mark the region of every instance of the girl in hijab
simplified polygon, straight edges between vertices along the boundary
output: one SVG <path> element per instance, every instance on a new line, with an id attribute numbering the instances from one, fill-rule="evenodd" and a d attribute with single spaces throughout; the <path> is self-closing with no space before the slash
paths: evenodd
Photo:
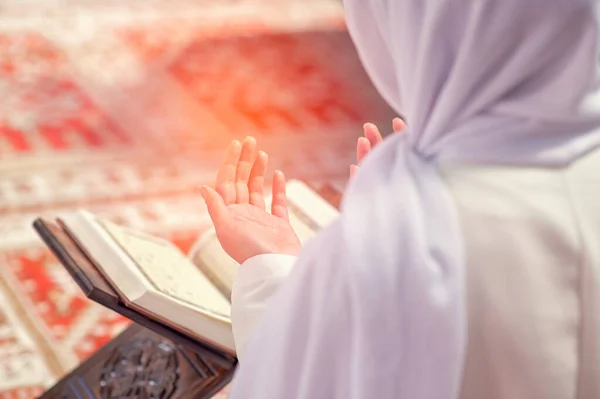
<path id="1" fill-rule="evenodd" d="M 275 172 L 271 213 L 265 210 L 262 192 L 267 157 L 251 138 L 230 144 L 214 189 L 201 188 L 223 249 L 242 264 L 232 294 L 232 320 L 240 364 L 231 395 L 232 399 L 589 399 L 600 398 L 600 150 L 599 0 L 345 0 L 347 24 L 363 64 L 381 95 L 409 122 L 405 132 L 389 136 L 368 153 L 350 181 L 341 208 L 341 216 L 302 249 L 287 220 L 284 176 Z"/>

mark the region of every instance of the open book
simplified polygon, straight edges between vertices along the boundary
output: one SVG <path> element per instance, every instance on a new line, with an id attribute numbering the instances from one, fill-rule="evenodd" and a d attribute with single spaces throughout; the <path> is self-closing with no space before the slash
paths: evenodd
<path id="1" fill-rule="evenodd" d="M 125 307 L 132 309 L 157 322 L 222 351 L 235 355 L 230 316 L 230 295 L 233 281 L 239 265 L 223 251 L 213 230 L 205 233 L 197 242 L 189 257 L 169 241 L 126 228 L 101 219 L 86 211 L 77 211 L 62 216 L 57 222 L 116 293 Z M 303 243 L 337 217 L 337 209 L 302 182 L 290 181 L 287 186 L 290 222 Z M 61 251 L 49 244 L 54 253 Z M 62 263 L 65 256 L 58 256 Z"/>

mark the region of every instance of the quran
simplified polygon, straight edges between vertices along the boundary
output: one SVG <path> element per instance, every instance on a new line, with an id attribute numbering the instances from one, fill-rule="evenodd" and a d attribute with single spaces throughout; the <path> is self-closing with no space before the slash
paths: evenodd
<path id="1" fill-rule="evenodd" d="M 239 266 L 221 247 L 213 230 L 203 233 L 188 256 L 169 241 L 104 220 L 83 209 L 64 214 L 53 223 L 38 219 L 34 226 L 49 247 L 90 298 L 146 326 L 175 340 L 179 337 L 192 342 L 198 342 L 214 351 L 235 357 L 235 349 L 231 327 L 230 310 L 230 298 L 232 285 Z M 319 194 L 301 181 L 288 181 L 287 189 L 290 223 L 303 243 L 336 218 L 338 213 L 336 207 Z M 103 292 L 113 297 L 112 303 Z"/>

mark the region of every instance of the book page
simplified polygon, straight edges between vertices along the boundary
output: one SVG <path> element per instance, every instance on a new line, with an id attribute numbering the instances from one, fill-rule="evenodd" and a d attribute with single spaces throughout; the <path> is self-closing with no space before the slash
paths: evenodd
<path id="1" fill-rule="evenodd" d="M 296 181 L 290 181 L 287 185 L 288 206 L 290 223 L 298 236 L 303 245 L 320 230 L 337 217 L 338 212 L 332 205 L 302 182 Z M 228 255 L 222 248 L 216 236 L 214 230 L 210 230 L 199 239 L 192 251 L 192 261 L 226 297 L 230 299 L 232 286 L 238 271 L 239 264 Z M 271 198 L 266 198 L 267 209 L 270 209 Z"/>
<path id="2" fill-rule="evenodd" d="M 106 230 L 117 244 L 128 254 L 140 271 L 156 290 L 170 297 L 189 305 L 215 314 L 226 318 L 230 317 L 230 303 L 221 293 L 175 245 L 168 241 L 119 226 L 110 222 L 98 220 L 99 224 Z"/>

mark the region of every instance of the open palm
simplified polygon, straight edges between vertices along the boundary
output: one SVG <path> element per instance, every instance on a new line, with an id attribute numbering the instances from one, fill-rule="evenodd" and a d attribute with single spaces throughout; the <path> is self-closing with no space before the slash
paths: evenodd
<path id="1" fill-rule="evenodd" d="M 200 190 L 207 204 L 209 213 L 215 227 L 218 240 L 225 251 L 240 264 L 254 256 L 264 254 L 297 254 L 301 247 L 300 241 L 289 223 L 285 185 L 285 178 L 282 172 L 276 171 L 273 176 L 271 213 L 267 212 L 264 197 L 264 183 L 268 159 L 267 153 L 258 150 L 255 138 L 249 137 L 242 143 L 234 140 L 226 150 L 216 179 L 215 190 L 205 185 Z"/>

